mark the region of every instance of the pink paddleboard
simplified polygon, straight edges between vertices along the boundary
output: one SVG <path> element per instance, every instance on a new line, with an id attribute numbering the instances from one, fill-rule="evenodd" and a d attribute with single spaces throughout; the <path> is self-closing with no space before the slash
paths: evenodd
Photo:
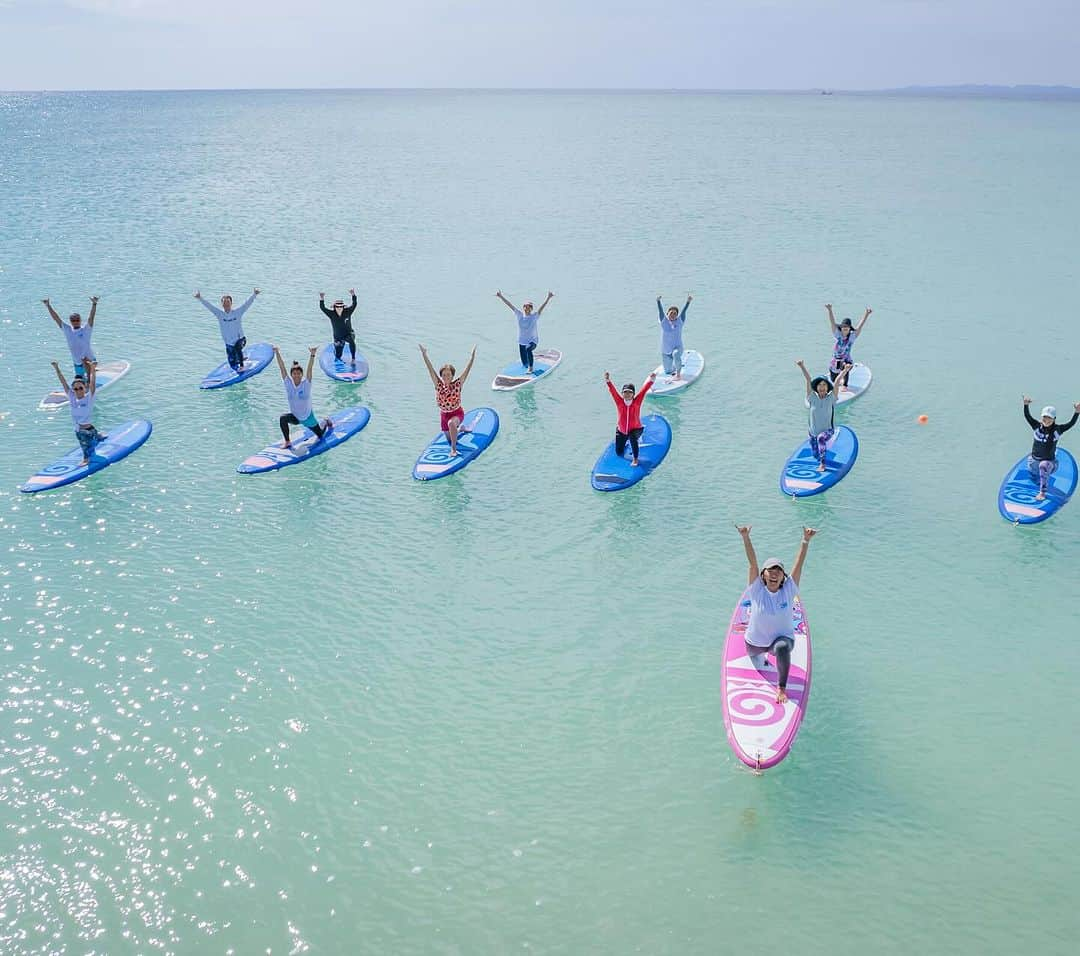
<path id="1" fill-rule="evenodd" d="M 811 674 L 811 645 L 801 600 L 798 596 L 794 604 L 795 640 L 787 686 L 788 701 L 782 705 L 776 702 L 777 672 L 773 655 L 767 655 L 767 667 L 757 668 L 746 652 L 744 639 L 751 604 L 745 590 L 732 616 L 724 646 L 721 680 L 721 695 L 723 714 L 728 740 L 737 757 L 753 770 L 764 770 L 774 766 L 786 757 L 798 733 L 809 698 Z"/>

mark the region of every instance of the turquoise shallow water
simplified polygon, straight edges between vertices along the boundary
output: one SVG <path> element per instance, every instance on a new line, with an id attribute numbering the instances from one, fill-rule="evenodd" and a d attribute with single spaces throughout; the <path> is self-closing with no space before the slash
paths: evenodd
<path id="1" fill-rule="evenodd" d="M 230 93 L 6 95 L 0 100 L 0 677 L 0 948 L 5 952 L 705 953 L 794 942 L 805 952 L 1068 952 L 1076 932 L 1075 691 L 1080 505 L 1033 529 L 1010 528 L 995 511 L 998 481 L 1030 444 L 1018 397 L 1066 408 L 1079 398 L 1075 309 L 1080 109 L 1075 103 L 695 94 Z M 793 555 L 802 523 L 819 526 L 802 585 L 816 653 L 810 712 L 790 759 L 760 779 L 742 770 L 725 742 L 718 693 L 721 638 L 746 576 L 734 520 L 752 523 L 759 551 Z M 284 401 L 272 371 L 226 392 L 199 393 L 196 381 L 222 358 L 216 324 L 190 294 L 244 293 L 264 289 L 245 321 L 249 340 L 274 340 L 291 356 L 327 336 L 315 293 L 359 290 L 358 333 L 374 370 L 358 391 L 373 412 L 370 427 L 339 450 L 281 474 L 246 479 L 234 465 L 271 439 Z M 133 360 L 132 374 L 98 399 L 101 422 L 148 415 L 156 432 L 137 455 L 80 485 L 28 499 L 16 485 L 72 445 L 68 417 L 35 411 L 64 343 L 37 300 L 49 294 L 64 315 L 99 293 L 98 356 Z M 601 373 L 640 379 L 658 362 L 654 294 L 674 300 L 694 291 L 686 341 L 709 359 L 702 381 L 663 407 L 676 435 L 668 460 L 635 490 L 605 497 L 589 489 L 589 470 L 613 427 Z M 826 497 L 795 503 L 778 494 L 779 467 L 804 434 L 797 357 L 820 365 L 828 355 L 824 301 L 846 316 L 876 309 L 855 354 L 875 369 L 872 391 L 842 414 L 862 440 L 855 471 Z M 425 486 L 408 475 L 437 422 L 416 342 L 457 365 L 479 344 L 466 402 L 496 407 L 503 427 L 493 448 L 459 477 Z M 529 393 L 493 394 L 490 377 L 516 355 L 513 318 L 492 296 L 498 287 L 514 300 L 558 293 L 541 323 L 542 344 L 566 351 L 563 367 Z M 317 410 L 351 405 L 357 392 L 316 377 Z"/>

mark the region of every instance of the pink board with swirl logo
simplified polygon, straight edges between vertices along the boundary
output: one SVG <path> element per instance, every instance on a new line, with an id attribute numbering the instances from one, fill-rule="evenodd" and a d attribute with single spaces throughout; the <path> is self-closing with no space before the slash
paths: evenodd
<path id="1" fill-rule="evenodd" d="M 776 702 L 778 676 L 774 658 L 768 654 L 766 667 L 757 668 L 746 651 L 744 637 L 749 618 L 750 606 L 748 591 L 744 591 L 732 617 L 724 646 L 721 685 L 722 708 L 728 740 L 737 757 L 753 770 L 764 770 L 774 766 L 786 757 L 798 733 L 809 698 L 811 674 L 811 643 L 801 600 L 798 596 L 794 604 L 795 636 L 787 687 L 788 702 L 781 704 Z"/>

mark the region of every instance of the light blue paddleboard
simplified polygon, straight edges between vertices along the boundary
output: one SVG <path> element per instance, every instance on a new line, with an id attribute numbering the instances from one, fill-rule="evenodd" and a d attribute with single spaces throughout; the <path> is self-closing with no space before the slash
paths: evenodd
<path id="1" fill-rule="evenodd" d="M 446 477 L 464 468 L 490 446 L 499 431 L 499 417 L 493 409 L 484 407 L 467 410 L 457 437 L 458 456 L 451 457 L 448 439 L 441 433 L 431 441 L 414 466 L 412 474 L 416 480 L 433 480 Z"/>
<path id="2" fill-rule="evenodd" d="M 702 374 L 705 364 L 703 355 L 694 349 L 683 352 L 680 377 L 677 381 L 674 376 L 665 373 L 662 365 L 657 367 L 654 371 L 656 378 L 648 394 L 653 397 L 663 397 L 676 394 L 692 385 Z"/>
<path id="3" fill-rule="evenodd" d="M 328 377 L 336 381 L 348 383 L 359 383 L 368 377 L 369 367 L 367 360 L 358 350 L 354 367 L 351 361 L 348 345 L 344 346 L 342 359 L 335 359 L 333 343 L 323 347 L 318 356 L 319 366 Z"/>
<path id="4" fill-rule="evenodd" d="M 370 410 L 362 406 L 354 406 L 339 411 L 328 416 L 333 424 L 332 430 L 321 439 L 317 439 L 312 431 L 302 426 L 291 430 L 291 447 L 285 448 L 283 439 L 246 458 L 236 469 L 240 474 L 256 474 L 272 471 L 308 460 L 334 448 L 346 441 L 365 427 L 370 419 Z"/>
<path id="5" fill-rule="evenodd" d="M 20 487 L 20 492 L 31 493 L 53 489 L 79 481 L 126 457 L 141 446 L 149 437 L 152 431 L 152 423 L 146 420 L 132 420 L 108 429 L 99 430 L 108 437 L 97 445 L 87 465 L 81 465 L 83 455 L 81 448 L 77 448 L 41 470 Z"/>
<path id="6" fill-rule="evenodd" d="M 1027 465 L 1027 456 L 1023 457 L 1005 477 L 999 491 L 998 503 L 1000 515 L 1010 522 L 1022 524 L 1034 524 L 1048 519 L 1064 506 L 1075 492 L 1078 481 L 1078 469 L 1076 459 L 1066 450 L 1060 447 L 1056 451 L 1058 467 L 1048 480 L 1045 500 L 1037 501 L 1038 483 L 1031 478 Z"/>
<path id="7" fill-rule="evenodd" d="M 492 385 L 493 390 L 513 390 L 529 385 L 553 371 L 562 361 L 563 353 L 556 349 L 534 350 L 533 356 L 534 361 L 532 374 L 519 362 L 505 367 L 494 379 Z"/>
<path id="8" fill-rule="evenodd" d="M 663 460 L 670 448 L 672 436 L 670 425 L 662 416 L 653 414 L 642 417 L 643 433 L 639 441 L 639 466 L 631 465 L 632 456 L 628 441 L 623 458 L 616 456 L 614 439 L 594 465 L 591 480 L 592 487 L 599 491 L 619 491 L 634 485 L 650 474 Z"/>
<path id="9" fill-rule="evenodd" d="M 264 370 L 273 358 L 273 349 L 268 343 L 257 343 L 244 348 L 244 365 L 241 373 L 236 373 L 229 365 L 227 361 L 218 366 L 203 379 L 200 385 L 201 389 L 215 389 L 230 386 L 248 379 Z"/>
<path id="10" fill-rule="evenodd" d="M 95 394 L 114 383 L 127 374 L 131 367 L 130 362 L 124 360 L 99 363 L 96 368 L 95 377 Z M 69 406 L 68 395 L 60 389 L 55 389 L 46 394 L 39 404 L 39 410 L 50 411 Z"/>
<path id="11" fill-rule="evenodd" d="M 811 449 L 809 439 L 799 446 L 786 463 L 780 475 L 780 489 L 785 496 L 806 497 L 822 493 L 836 484 L 846 476 L 856 461 L 859 445 L 854 431 L 847 426 L 839 426 L 826 452 L 825 460 L 826 468 L 824 472 L 818 471 L 818 462 Z"/>

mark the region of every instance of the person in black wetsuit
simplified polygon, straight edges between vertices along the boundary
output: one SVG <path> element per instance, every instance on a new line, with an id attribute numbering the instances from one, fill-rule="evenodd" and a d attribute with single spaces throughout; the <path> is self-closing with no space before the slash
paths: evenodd
<path id="1" fill-rule="evenodd" d="M 325 294 L 320 292 L 319 297 L 320 310 L 331 320 L 335 360 L 340 360 L 346 343 L 349 345 L 352 368 L 356 363 L 356 344 L 354 332 L 351 322 L 352 315 L 357 305 L 357 297 L 354 289 L 350 289 L 351 303 L 347 308 L 342 300 L 335 301 L 332 308 L 328 309 L 325 305 Z"/>
<path id="2" fill-rule="evenodd" d="M 1060 425 L 1056 423 L 1056 409 L 1053 405 L 1042 408 L 1040 420 L 1036 420 L 1031 414 L 1029 409 L 1032 399 L 1025 395 L 1023 399 L 1023 411 L 1025 419 L 1032 428 L 1034 433 L 1032 451 L 1028 459 L 1028 467 L 1032 480 L 1038 483 L 1039 489 L 1036 500 L 1044 500 L 1048 479 L 1057 469 L 1056 450 L 1057 442 L 1061 434 L 1074 426 L 1080 417 L 1080 403 L 1074 404 L 1074 414 L 1067 423 Z"/>

